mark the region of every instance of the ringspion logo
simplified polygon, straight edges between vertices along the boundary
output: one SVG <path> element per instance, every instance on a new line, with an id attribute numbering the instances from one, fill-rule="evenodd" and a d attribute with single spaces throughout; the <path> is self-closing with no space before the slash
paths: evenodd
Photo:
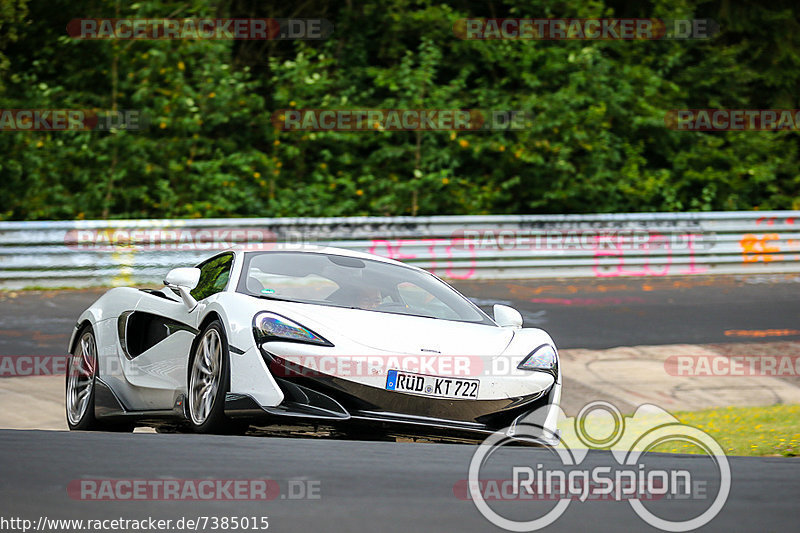
<path id="1" fill-rule="evenodd" d="M 609 402 L 597 401 L 584 406 L 576 417 L 567 418 L 560 412 L 559 432 L 527 420 L 545 419 L 535 413 L 520 420 L 516 425 L 493 433 L 476 449 L 469 466 L 468 480 L 458 480 L 453 487 L 454 495 L 461 499 L 471 499 L 480 513 L 494 525 L 509 531 L 535 531 L 551 525 L 565 512 L 571 503 L 599 500 L 626 501 L 644 522 L 661 530 L 675 532 L 691 531 L 712 521 L 726 504 L 731 484 L 730 466 L 721 446 L 708 434 L 697 428 L 683 424 L 663 409 L 649 404 L 641 405 L 631 417 L 623 417 L 619 410 Z M 648 465 L 647 452 L 667 442 L 683 442 L 701 450 L 714 466 L 711 475 L 695 461 L 685 463 L 682 468 L 660 461 Z M 494 453 L 520 437 L 554 443 L 549 450 L 553 454 L 516 454 L 509 465 L 508 455 Z M 682 500 L 698 501 L 692 509 L 693 516 L 659 515 L 666 507 L 647 506 L 642 502 Z M 555 505 L 546 507 L 532 505 L 512 514 L 509 507 L 490 506 L 489 501 L 556 501 Z M 595 464 L 588 459 L 589 448 L 609 448 L 611 461 Z M 498 481 L 496 475 L 504 471 L 508 473 Z"/>

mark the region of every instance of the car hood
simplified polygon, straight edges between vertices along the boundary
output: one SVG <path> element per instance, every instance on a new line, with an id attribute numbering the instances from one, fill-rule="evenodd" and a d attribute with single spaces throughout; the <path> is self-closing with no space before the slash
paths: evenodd
<path id="1" fill-rule="evenodd" d="M 436 353 L 451 355 L 496 355 L 503 352 L 515 335 L 512 329 L 495 326 L 420 317 L 381 312 L 316 305 L 281 302 L 273 302 L 280 305 L 269 305 L 270 309 L 296 321 L 322 335 L 335 344 L 339 344 L 345 338 L 351 342 L 376 350 L 405 354 Z"/>

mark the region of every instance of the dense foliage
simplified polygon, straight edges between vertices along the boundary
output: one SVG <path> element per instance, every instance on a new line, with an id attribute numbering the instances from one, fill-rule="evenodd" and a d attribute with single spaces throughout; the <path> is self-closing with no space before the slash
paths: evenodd
<path id="1" fill-rule="evenodd" d="M 435 2 L 405 0 L 275 3 L 246 0 L 138 1 L 0 0 L 0 108 L 141 109 L 150 125 L 142 131 L 0 132 L 0 220 L 97 218 L 394 215 L 777 209 L 800 209 L 800 171 L 797 132 L 682 132 L 665 128 L 665 112 L 684 108 L 800 108 L 800 25 L 794 0 L 767 2 L 719 0 L 511 0 Z M 64 29 L 71 18 L 90 17 L 322 17 L 336 25 L 332 38 L 320 41 L 83 41 L 70 38 Z M 461 17 L 658 17 L 666 19 L 709 17 L 721 24 L 721 33 L 711 40 L 613 41 L 472 41 L 455 38 L 452 24 Z M 535 114 L 532 126 L 521 131 L 463 132 L 280 132 L 270 122 L 274 110 L 287 108 L 441 108 L 524 109 Z"/>

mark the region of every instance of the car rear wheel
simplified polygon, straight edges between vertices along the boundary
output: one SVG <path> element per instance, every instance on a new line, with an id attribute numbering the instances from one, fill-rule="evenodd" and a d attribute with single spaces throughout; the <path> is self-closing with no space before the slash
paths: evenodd
<path id="1" fill-rule="evenodd" d="M 188 389 L 189 395 L 187 404 L 190 424 L 196 433 L 244 433 L 249 425 L 243 422 L 233 422 L 224 415 L 225 397 L 230 387 L 229 349 L 223 326 L 220 321 L 215 320 L 204 329 L 195 345 L 190 366 Z"/>
<path id="2" fill-rule="evenodd" d="M 69 357 L 66 379 L 66 412 L 69 430 L 97 430 L 130 432 L 134 429 L 134 425 L 129 423 L 119 424 L 111 424 L 98 421 L 95 416 L 95 386 L 97 377 L 99 373 L 97 346 L 93 330 L 90 325 L 86 325 L 78 334 L 78 339 Z"/>

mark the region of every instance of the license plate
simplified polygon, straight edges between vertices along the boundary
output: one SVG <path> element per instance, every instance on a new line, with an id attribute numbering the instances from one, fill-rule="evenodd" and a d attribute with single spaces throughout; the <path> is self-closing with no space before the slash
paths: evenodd
<path id="1" fill-rule="evenodd" d="M 477 399 L 480 380 L 476 379 L 466 379 L 425 375 L 395 370 L 388 370 L 386 389 L 389 390 L 442 398 L 463 399 Z"/>

